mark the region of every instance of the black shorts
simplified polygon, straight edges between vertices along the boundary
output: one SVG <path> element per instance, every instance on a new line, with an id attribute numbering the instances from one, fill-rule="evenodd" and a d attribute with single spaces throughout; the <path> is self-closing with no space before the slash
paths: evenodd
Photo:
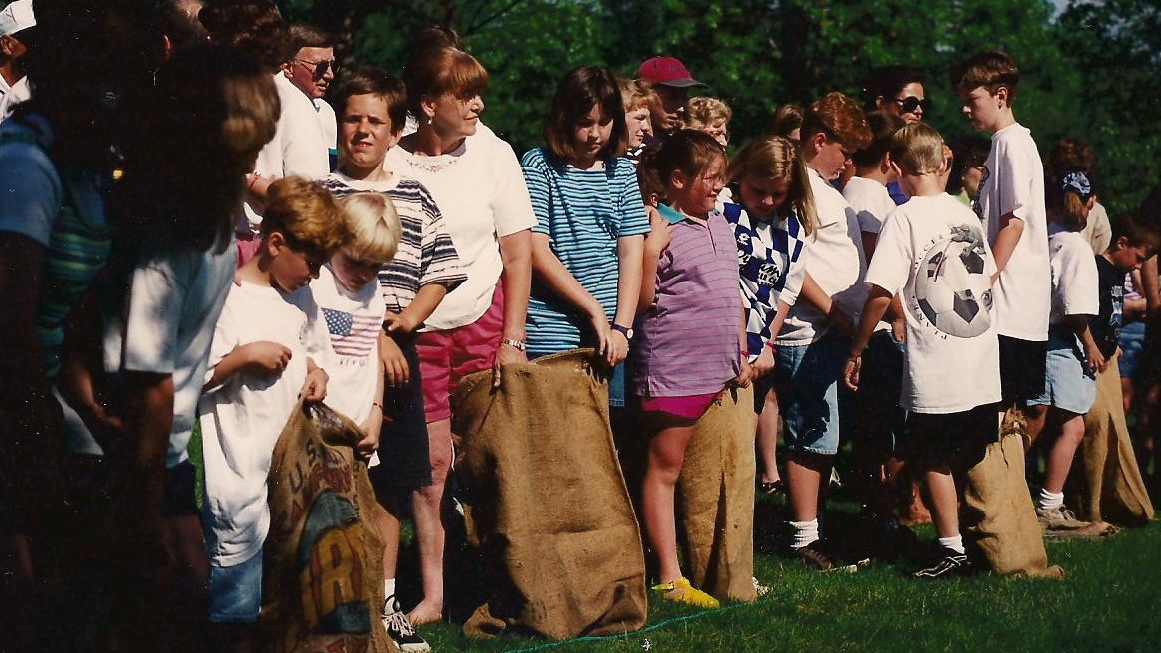
<path id="1" fill-rule="evenodd" d="M 196 502 L 196 469 L 191 461 L 187 460 L 166 470 L 164 484 L 162 514 L 167 517 L 195 516 L 199 514 Z"/>
<path id="2" fill-rule="evenodd" d="M 397 493 L 401 490 L 411 490 L 431 486 L 432 480 L 428 435 L 424 404 L 424 399 L 418 354 L 415 345 L 414 335 L 395 338 L 407 361 L 410 371 L 410 382 L 401 388 L 386 387 L 383 400 L 385 420 L 381 433 L 378 452 L 380 464 L 369 469 L 370 479 L 382 503 L 388 495 Z"/>
<path id="3" fill-rule="evenodd" d="M 1002 405 L 1006 407 L 1015 404 L 1023 407 L 1026 400 L 1040 396 L 1045 392 L 1046 374 L 1047 341 L 1031 341 L 1000 335 L 999 339 L 1000 370 Z"/>
<path id="4" fill-rule="evenodd" d="M 984 404 L 961 412 L 942 414 L 908 413 L 907 426 L 895 455 L 922 470 L 945 464 L 965 470 L 982 460 L 987 445 L 999 441 L 999 406 L 995 404 Z"/>

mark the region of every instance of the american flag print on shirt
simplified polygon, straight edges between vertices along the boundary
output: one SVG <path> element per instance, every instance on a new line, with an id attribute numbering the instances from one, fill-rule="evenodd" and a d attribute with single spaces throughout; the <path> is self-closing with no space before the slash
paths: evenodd
<path id="1" fill-rule="evenodd" d="M 378 316 L 361 316 L 338 310 L 322 308 L 334 351 L 338 356 L 364 358 L 370 355 L 377 341 L 382 322 Z"/>

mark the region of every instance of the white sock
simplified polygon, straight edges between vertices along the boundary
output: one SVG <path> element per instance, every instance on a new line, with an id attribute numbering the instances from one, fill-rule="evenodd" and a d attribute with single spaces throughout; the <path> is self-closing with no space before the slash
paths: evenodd
<path id="1" fill-rule="evenodd" d="M 939 544 L 944 548 L 952 550 L 961 555 L 965 554 L 965 550 L 961 534 L 958 534 L 952 537 L 942 537 L 938 538 Z"/>
<path id="2" fill-rule="evenodd" d="M 1051 493 L 1044 489 L 1041 489 L 1038 501 L 1040 510 L 1049 511 L 1059 509 L 1063 507 L 1063 501 L 1064 497 L 1063 493 Z"/>
<path id="3" fill-rule="evenodd" d="M 384 579 L 385 594 L 385 598 L 389 599 L 394 596 L 395 592 L 396 581 L 395 578 Z"/>
<path id="4" fill-rule="evenodd" d="M 792 548 L 798 549 L 813 543 L 819 539 L 819 523 L 817 518 L 812 520 L 803 522 L 797 522 L 793 521 L 789 522 L 794 531 L 793 536 Z"/>

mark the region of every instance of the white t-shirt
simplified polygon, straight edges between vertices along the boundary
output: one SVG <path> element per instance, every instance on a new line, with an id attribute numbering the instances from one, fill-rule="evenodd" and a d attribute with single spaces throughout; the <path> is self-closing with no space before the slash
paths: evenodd
<path id="1" fill-rule="evenodd" d="M 955 413 L 1000 400 L 999 352 L 992 307 L 991 277 L 996 266 L 976 216 L 958 200 L 944 193 L 936 196 L 913 197 L 898 208 L 884 224 L 866 281 L 902 297 L 906 324 L 906 355 L 900 404 L 904 409 L 927 414 Z"/>
<path id="2" fill-rule="evenodd" d="M 521 166 L 510 145 L 490 134 L 478 131 L 452 153 L 434 157 L 413 155 L 399 146 L 389 150 L 384 165 L 386 169 L 403 177 L 417 180 L 429 190 L 444 217 L 444 224 L 454 244 L 467 280 L 445 296 L 421 330 L 444 330 L 471 324 L 484 314 L 491 304 L 494 291 L 503 269 L 497 238 L 534 228 L 537 224 Z"/>
<path id="3" fill-rule="evenodd" d="M 109 372 L 126 371 L 171 374 L 174 386 L 173 407 L 174 416 L 166 464 L 171 467 L 188 459 L 187 450 L 204 384 L 212 338 L 236 269 L 236 247 L 232 240 L 224 251 L 160 253 L 140 261 L 128 280 L 128 292 L 123 310 L 107 319 L 104 340 L 105 367 Z"/>
<path id="4" fill-rule="evenodd" d="M 334 363 L 327 370 L 329 377 L 326 403 L 361 425 L 370 415 L 373 403 L 383 399 L 377 395 L 380 364 L 378 342 L 386 309 L 377 278 L 356 291 L 349 290 L 338 281 L 329 265 L 323 265 L 318 278 L 311 283 L 311 290 L 324 318 L 334 356 Z"/>
<path id="5" fill-rule="evenodd" d="M 866 288 L 863 282 L 866 270 L 866 263 L 857 216 L 854 210 L 836 189 L 828 183 L 814 169 L 808 169 L 811 187 L 814 197 L 819 220 L 819 226 L 810 245 L 810 255 L 807 260 L 806 271 L 833 300 L 857 324 L 866 296 Z M 795 303 L 775 343 L 783 345 L 804 345 L 819 339 L 827 330 L 826 316 L 812 303 L 801 299 Z"/>
<path id="6" fill-rule="evenodd" d="M 1043 167 L 1038 151 L 1028 129 L 1016 123 L 994 133 L 975 209 L 984 226 L 990 247 L 994 247 L 1002 216 L 1011 213 L 1024 222 L 1024 230 L 995 288 L 996 322 L 998 334 L 1030 341 L 1043 341 L 1047 339 L 1050 307 L 1050 279 Z"/>
<path id="7" fill-rule="evenodd" d="M 259 152 L 254 171 L 266 179 L 275 179 L 293 175 L 311 179 L 320 179 L 328 175 L 330 171 L 328 142 L 321 127 L 320 116 L 310 98 L 299 89 L 280 71 L 273 76 L 281 104 L 281 112 L 274 138 Z M 247 201 L 244 207 L 247 223 L 236 226 L 240 234 L 248 229 L 255 234 L 259 233 L 261 214 L 256 206 Z"/>
<path id="8" fill-rule="evenodd" d="M 274 288 L 244 282 L 240 285 L 231 284 L 229 294 L 215 328 L 206 377 L 207 382 L 214 367 L 237 346 L 262 341 L 276 342 L 292 349 L 292 358 L 280 375 L 241 371 L 215 387 L 207 387 L 199 403 L 205 473 L 207 550 L 215 566 L 230 566 L 244 562 L 260 551 L 269 528 L 270 514 L 267 504 L 267 481 L 275 445 L 294 408 L 308 372 L 307 358 L 326 370 L 334 369 L 329 362 L 329 340 L 326 327 L 308 286 L 286 294 Z"/>
<path id="9" fill-rule="evenodd" d="M 842 192 L 843 198 L 849 203 L 856 213 L 860 229 L 866 233 L 877 234 L 881 231 L 883 223 L 888 215 L 896 208 L 896 203 L 891 198 L 886 186 L 875 180 L 855 176 L 849 179 Z"/>
<path id="10" fill-rule="evenodd" d="M 1091 246 L 1094 255 L 1101 255 L 1111 246 L 1111 226 L 1107 212 L 1104 206 L 1097 201 L 1088 215 L 1086 226 L 1080 233 Z"/>
<path id="11" fill-rule="evenodd" d="M 17 105 L 31 98 L 31 89 L 27 75 L 23 77 L 11 86 L 0 75 L 0 122 L 2 122 L 11 116 Z"/>
<path id="12" fill-rule="evenodd" d="M 1099 281 L 1095 259 L 1090 246 L 1081 233 L 1067 231 L 1054 223 L 1049 225 L 1049 243 L 1052 286 L 1052 306 L 1050 322 L 1054 324 L 1060 323 L 1065 315 L 1097 315 L 1099 311 Z"/>

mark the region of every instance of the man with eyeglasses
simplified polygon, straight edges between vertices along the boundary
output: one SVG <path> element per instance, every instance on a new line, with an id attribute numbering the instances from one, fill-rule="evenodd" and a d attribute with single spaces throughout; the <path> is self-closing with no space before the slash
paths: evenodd
<path id="1" fill-rule="evenodd" d="M 290 30 L 292 59 L 282 66 L 283 73 L 290 82 L 307 96 L 315 109 L 323 136 L 330 155 L 329 167 L 333 170 L 337 161 L 337 119 L 333 108 L 323 99 L 335 76 L 336 66 L 333 46 L 335 41 L 327 32 L 310 25 L 301 24 L 292 26 Z"/>
<path id="2" fill-rule="evenodd" d="M 27 77 L 25 76 L 21 60 L 32 46 L 36 23 L 31 0 L 17 0 L 0 11 L 0 122 L 7 119 L 19 103 L 28 100 L 31 94 Z"/>

